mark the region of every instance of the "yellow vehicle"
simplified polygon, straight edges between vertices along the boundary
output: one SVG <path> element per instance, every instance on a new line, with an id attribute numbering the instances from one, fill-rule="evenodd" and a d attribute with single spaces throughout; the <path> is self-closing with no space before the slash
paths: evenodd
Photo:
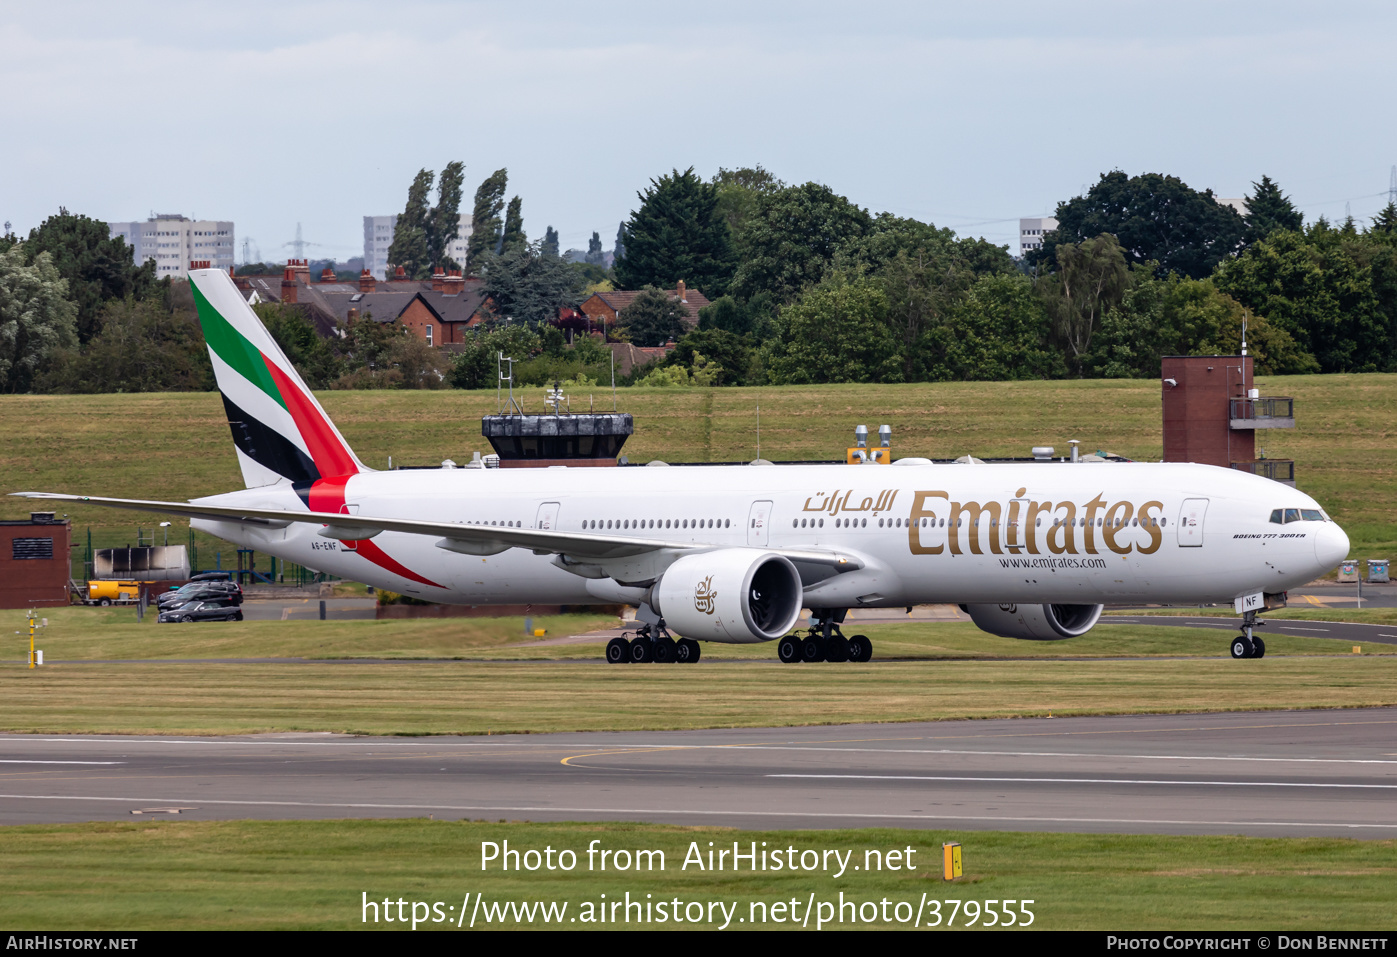
<path id="1" fill-rule="evenodd" d="M 89 580 L 88 585 L 88 595 L 83 604 L 106 606 L 117 604 L 135 604 L 139 602 L 141 586 L 154 584 L 151 582 L 143 582 L 131 580 Z"/>

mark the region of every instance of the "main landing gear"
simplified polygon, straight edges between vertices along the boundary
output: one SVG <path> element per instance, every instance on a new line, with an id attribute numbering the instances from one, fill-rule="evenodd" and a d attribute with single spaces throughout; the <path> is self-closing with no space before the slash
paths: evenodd
<path id="1" fill-rule="evenodd" d="M 662 621 L 656 626 L 643 624 L 633 639 L 623 636 L 611 639 L 606 646 L 606 661 L 611 664 L 636 663 L 697 663 L 700 657 L 700 646 L 695 640 L 684 638 L 676 640 L 670 636 Z"/>
<path id="2" fill-rule="evenodd" d="M 1265 644 L 1263 639 L 1253 634 L 1253 627 L 1261 627 L 1264 623 L 1257 619 L 1255 610 L 1244 613 L 1243 622 L 1241 626 L 1242 634 L 1235 638 L 1231 644 L 1231 655 L 1234 659 L 1251 658 L 1262 658 L 1265 654 Z"/>
<path id="3" fill-rule="evenodd" d="M 803 638 L 793 634 L 781 639 L 778 645 L 778 659 L 784 663 L 815 662 L 823 661 L 836 662 L 868 662 L 872 656 L 872 643 L 866 636 L 856 635 L 846 639 L 839 625 L 844 616 L 842 611 L 837 614 L 829 613 L 817 616 L 812 609 L 812 620 L 808 635 Z"/>

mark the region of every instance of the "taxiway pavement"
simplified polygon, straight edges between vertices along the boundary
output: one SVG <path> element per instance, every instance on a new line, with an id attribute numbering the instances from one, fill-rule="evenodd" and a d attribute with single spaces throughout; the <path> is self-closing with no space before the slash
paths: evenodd
<path id="1" fill-rule="evenodd" d="M 946 829 L 1392 838 L 1397 835 L 1397 708 L 1360 710 L 1038 719 L 799 728 L 393 739 L 325 735 L 273 735 L 221 738 L 0 735 L 0 824 L 163 818 L 198 819 L 304 819 L 419 817 L 531 820 L 616 820 L 770 828 L 822 828 L 878 825 Z"/>

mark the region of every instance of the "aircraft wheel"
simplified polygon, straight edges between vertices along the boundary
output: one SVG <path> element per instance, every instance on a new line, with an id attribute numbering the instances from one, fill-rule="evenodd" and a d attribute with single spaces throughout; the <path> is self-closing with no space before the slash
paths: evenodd
<path id="1" fill-rule="evenodd" d="M 1257 658 L 1263 658 L 1265 654 L 1265 644 L 1263 638 L 1257 637 L 1253 639 L 1254 652 L 1252 657 Z"/>
<path id="2" fill-rule="evenodd" d="M 641 637 L 632 640 L 629 645 L 630 661 L 636 663 L 647 663 L 655 660 L 651 640 Z"/>
<path id="3" fill-rule="evenodd" d="M 685 638 L 678 641 L 675 648 L 676 654 L 675 660 L 679 663 L 695 663 L 699 661 L 701 652 L 698 642 Z"/>
<path id="4" fill-rule="evenodd" d="M 819 638 L 807 637 L 800 642 L 800 656 L 802 661 L 811 663 L 825 660 L 825 654 L 822 642 Z"/>
<path id="5" fill-rule="evenodd" d="M 871 660 L 872 652 L 871 641 L 864 635 L 855 635 L 849 639 L 848 645 L 850 661 L 862 663 Z"/>
<path id="6" fill-rule="evenodd" d="M 628 663 L 630 659 L 630 648 L 629 643 L 625 638 L 617 637 L 610 640 L 607 644 L 605 652 L 606 661 L 611 664 Z"/>
<path id="7" fill-rule="evenodd" d="M 790 635 L 781 639 L 778 644 L 778 658 L 783 663 L 799 663 L 802 659 L 802 641 L 798 636 Z"/>
<path id="8" fill-rule="evenodd" d="M 848 641 L 839 637 L 831 637 L 826 644 L 824 651 L 825 660 L 831 662 L 845 662 L 851 659 L 850 649 Z"/>
<path id="9" fill-rule="evenodd" d="M 676 644 L 673 639 L 666 637 L 662 635 L 654 640 L 652 649 L 654 661 L 661 663 L 674 663 L 677 659 L 677 653 Z"/>
<path id="10" fill-rule="evenodd" d="M 1252 643 L 1244 636 L 1239 636 L 1231 643 L 1231 656 L 1235 659 L 1240 659 L 1252 657 L 1253 651 Z"/>

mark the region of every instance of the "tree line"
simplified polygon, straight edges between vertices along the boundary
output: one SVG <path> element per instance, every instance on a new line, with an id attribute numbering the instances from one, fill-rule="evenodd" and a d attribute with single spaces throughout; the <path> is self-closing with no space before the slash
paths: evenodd
<path id="1" fill-rule="evenodd" d="M 596 231 L 584 262 L 563 261 L 552 225 L 532 243 L 524 231 L 522 199 L 508 195 L 508 170 L 495 170 L 476 189 L 467 261 L 457 264 L 446 254 L 458 225 L 465 167 L 452 162 L 437 176 L 424 169 L 412 181 L 388 258 L 415 278 L 456 267 L 481 280 L 493 312 L 475 338 L 453 355 L 431 349 L 403 329 L 363 317 L 324 339 L 294 306 L 259 305 L 263 320 L 313 388 L 493 387 L 497 352 L 516 357 L 521 385 L 560 379 L 585 384 L 609 375 L 610 354 L 590 336 L 568 337 L 552 324 L 560 310 L 611 288 L 641 290 L 606 336 L 648 346 L 676 340 L 668 357 L 621 380 L 659 385 L 741 385 L 837 382 L 899 382 L 1086 377 L 1153 377 L 1164 354 L 1235 354 L 1244 327 L 1260 373 L 1393 371 L 1397 366 L 1397 207 L 1391 204 L 1369 222 L 1309 222 L 1268 176 L 1253 184 L 1244 214 L 1169 175 L 1108 172 L 1086 192 L 1057 204 L 1058 228 L 1021 261 L 999 246 L 910 218 L 870 212 L 818 182 L 790 186 L 762 168 L 722 169 L 707 181 L 690 169 L 654 178 L 618 231 L 614 266 L 605 269 Z M 98 392 L 211 389 L 214 381 L 186 282 L 155 278 L 154 262 L 134 265 L 130 248 L 102 222 L 61 210 L 24 238 L 0 236 L 0 391 Z M 680 280 L 710 299 L 692 332 L 671 292 Z"/>

